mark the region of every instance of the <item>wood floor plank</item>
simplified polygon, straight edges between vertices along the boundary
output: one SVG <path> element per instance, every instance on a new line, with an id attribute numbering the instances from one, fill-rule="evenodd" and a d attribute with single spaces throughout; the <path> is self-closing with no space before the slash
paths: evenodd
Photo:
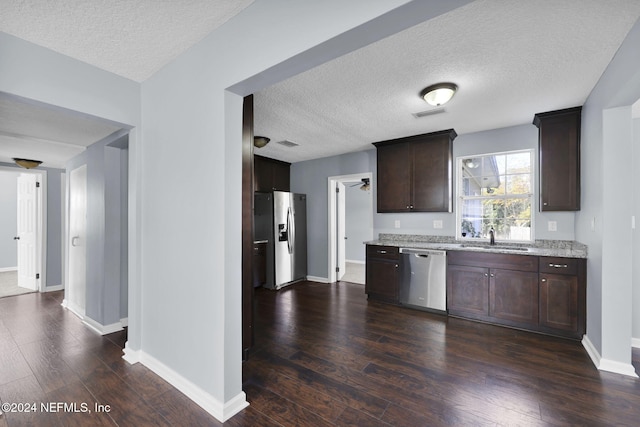
<path id="1" fill-rule="evenodd" d="M 335 424 L 444 425 L 634 425 L 640 415 L 640 381 L 596 370 L 580 342 L 552 337 L 368 301 L 361 287 L 345 283 L 325 285 L 302 282 L 277 292 L 256 289 L 256 347 L 244 365 L 244 381 L 291 400 L 308 409 L 314 405 L 306 396 L 294 401 L 292 396 L 299 384 L 340 401 L 345 407 L 336 420 Z M 357 405 L 362 396 L 348 398 L 340 393 L 341 386 L 388 403 L 382 414 Z M 640 350 L 634 357 L 634 365 L 640 366 Z"/>
<path id="2" fill-rule="evenodd" d="M 16 412 L 5 412 L 2 417 L 4 417 L 9 427 L 29 426 L 56 427 L 61 426 L 56 413 L 48 413 L 41 410 L 40 404 L 47 401 L 46 396 L 35 377 L 31 375 L 0 386 L 0 400 L 4 403 L 25 404 L 29 404 L 30 409 L 28 411 Z"/>
<path id="3" fill-rule="evenodd" d="M 246 391 L 251 397 L 249 400 L 250 404 L 257 410 L 274 420 L 284 425 L 290 425 L 294 419 L 297 426 L 319 427 L 331 427 L 333 423 L 308 409 L 269 390 L 253 384 L 246 384 Z"/>
<path id="4" fill-rule="evenodd" d="M 173 426 L 183 425 L 188 426 L 221 426 L 224 424 L 217 420 L 203 409 L 180 392 L 171 388 L 147 401 L 152 408 L 153 408 L 169 422 Z"/>
<path id="5" fill-rule="evenodd" d="M 21 378 L 29 376 L 33 374 L 29 365 L 22 354 L 18 346 L 12 341 L 4 344 L 2 348 L 2 357 L 0 365 L 0 386 L 4 386 L 6 384 Z"/>
<path id="6" fill-rule="evenodd" d="M 45 393 L 63 387 L 68 384 L 78 381 L 79 379 L 75 373 L 65 362 L 60 356 L 55 345 L 50 340 L 44 340 L 19 345 L 20 350 Z"/>

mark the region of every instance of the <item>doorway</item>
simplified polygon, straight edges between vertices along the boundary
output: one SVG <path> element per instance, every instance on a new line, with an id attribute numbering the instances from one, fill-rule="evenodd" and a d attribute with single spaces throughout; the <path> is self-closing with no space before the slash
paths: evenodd
<path id="1" fill-rule="evenodd" d="M 83 319 L 85 314 L 86 294 L 86 239 L 87 185 L 87 166 L 83 165 L 70 171 L 69 184 L 69 240 L 67 245 L 68 249 L 68 287 L 63 305 Z"/>
<path id="2" fill-rule="evenodd" d="M 328 182 L 328 252 L 328 281 L 332 283 L 341 280 L 364 284 L 364 259 L 365 249 L 364 242 L 373 239 L 373 203 L 371 187 L 372 172 L 329 177 Z"/>
<path id="3" fill-rule="evenodd" d="M 44 291 L 46 280 L 45 269 L 46 261 L 46 171 L 23 170 L 12 167 L 0 167 L 1 178 L 0 182 L 3 205 L 7 208 L 0 216 L 2 241 L 0 248 L 1 257 L 0 262 L 0 297 L 16 295 L 29 292 Z"/>

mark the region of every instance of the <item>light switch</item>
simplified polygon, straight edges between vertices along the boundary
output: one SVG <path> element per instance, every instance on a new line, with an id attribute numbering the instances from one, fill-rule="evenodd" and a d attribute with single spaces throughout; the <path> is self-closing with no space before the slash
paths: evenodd
<path id="1" fill-rule="evenodd" d="M 433 228 L 436 229 L 442 229 L 443 227 L 443 221 L 441 220 L 434 220 L 433 223 Z"/>
<path id="2" fill-rule="evenodd" d="M 394 227 L 396 228 L 400 228 L 400 220 L 395 220 Z"/>
<path id="3" fill-rule="evenodd" d="M 548 231 L 557 231 L 557 222 L 555 221 L 548 221 Z"/>

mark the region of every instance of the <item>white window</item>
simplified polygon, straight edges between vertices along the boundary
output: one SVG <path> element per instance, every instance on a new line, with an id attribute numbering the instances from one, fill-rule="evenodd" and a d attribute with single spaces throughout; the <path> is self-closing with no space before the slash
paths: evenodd
<path id="1" fill-rule="evenodd" d="M 496 240 L 509 241 L 531 241 L 533 237 L 533 175 L 533 150 L 527 150 L 494 154 L 460 157 L 457 161 L 458 193 L 457 222 L 459 239 L 489 239 L 489 229 L 494 229 Z"/>

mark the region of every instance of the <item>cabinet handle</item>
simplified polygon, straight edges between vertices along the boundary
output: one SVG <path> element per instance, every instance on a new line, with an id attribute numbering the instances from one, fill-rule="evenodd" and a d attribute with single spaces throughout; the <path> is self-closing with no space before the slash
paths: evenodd
<path id="1" fill-rule="evenodd" d="M 495 277 L 495 274 L 491 273 L 493 274 L 490 274 L 490 277 Z"/>
<path id="2" fill-rule="evenodd" d="M 398 268 L 400 266 L 397 264 L 395 264 L 395 268 Z"/>
<path id="3" fill-rule="evenodd" d="M 487 277 L 489 276 L 488 273 L 485 273 L 484 276 Z"/>
<path id="4" fill-rule="evenodd" d="M 548 280 L 546 278 L 542 278 L 541 281 L 541 282 L 545 282 Z"/>
<path id="5" fill-rule="evenodd" d="M 409 209 L 411 207 L 408 205 L 407 204 L 406 209 Z"/>
<path id="6" fill-rule="evenodd" d="M 568 265 L 566 264 L 555 264 L 551 263 L 550 262 L 549 267 L 558 268 L 568 268 Z"/>
<path id="7" fill-rule="evenodd" d="M 410 205 L 410 208 L 412 209 L 415 207 L 412 205 Z"/>
<path id="8" fill-rule="evenodd" d="M 543 202 L 543 205 L 546 206 L 549 204 L 547 202 Z"/>
<path id="9" fill-rule="evenodd" d="M 377 253 L 381 254 L 385 254 L 388 252 L 385 250 L 378 250 Z"/>

